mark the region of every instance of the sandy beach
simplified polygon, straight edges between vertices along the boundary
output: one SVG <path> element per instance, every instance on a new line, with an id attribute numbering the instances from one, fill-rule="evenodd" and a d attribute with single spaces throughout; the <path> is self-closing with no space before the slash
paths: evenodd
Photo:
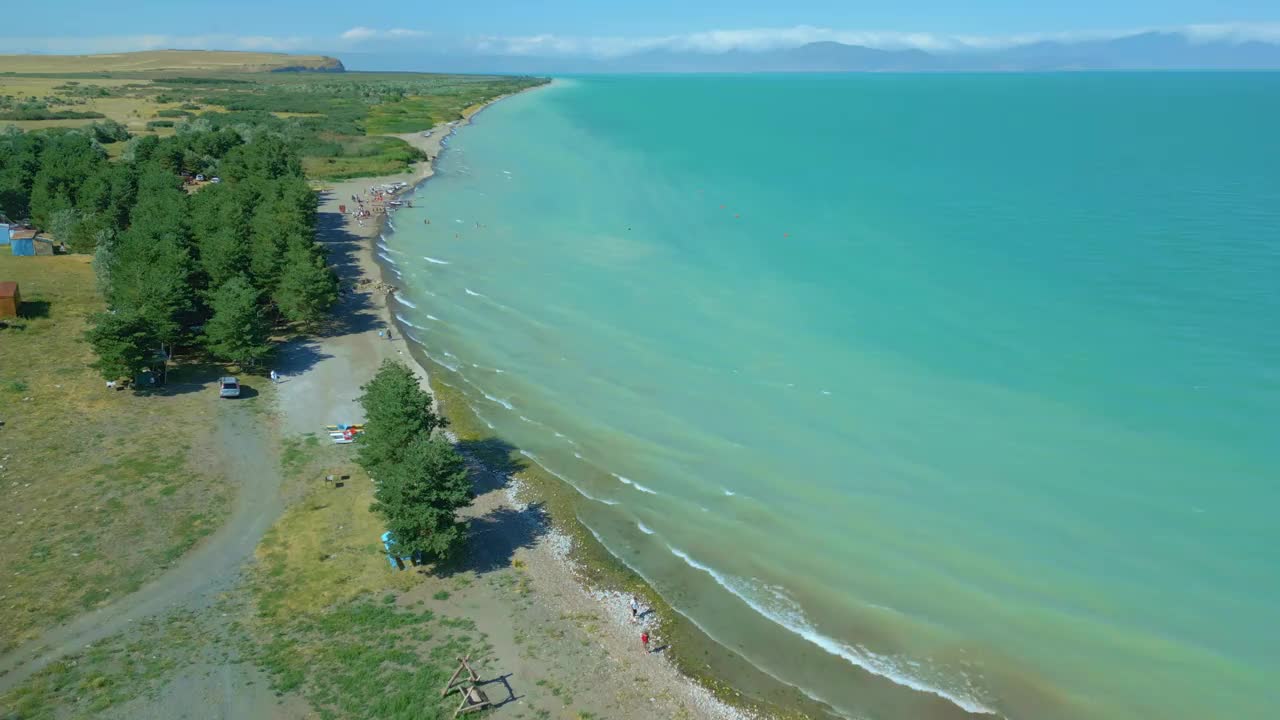
<path id="1" fill-rule="evenodd" d="M 494 646 L 495 669 L 507 674 L 512 697 L 494 711 L 500 716 L 520 717 L 530 706 L 565 707 L 609 717 L 737 718 L 746 716 L 679 672 L 665 656 L 657 613 L 648 612 L 638 623 L 631 621 L 628 596 L 597 591 L 584 582 L 570 555 L 573 539 L 554 531 L 527 483 L 470 459 L 478 478 L 478 497 L 466 515 L 475 519 L 469 551 L 476 581 L 448 585 L 455 613 L 471 618 Z M 340 182 L 321 190 L 319 241 L 327 247 L 345 289 L 332 331 L 288 346 L 279 367 L 286 379 L 278 388 L 284 436 L 313 431 L 317 422 L 360 422 L 359 386 L 370 378 L 385 358 L 399 359 L 413 368 L 427 388 L 427 371 L 413 359 L 391 315 L 394 286 L 383 277 L 373 251 L 385 217 L 359 219 L 350 214 L 353 195 L 368 197 L 369 188 L 403 182 L 407 192 L 433 174 L 432 162 L 423 162 L 407 174 Z M 470 120 L 436 127 L 427 137 L 418 132 L 401 136 L 434 160 L 450 132 Z M 439 591 L 442 581 L 427 578 L 402 598 L 407 604 Z M 647 628 L 653 633 L 648 654 L 641 648 L 640 633 Z M 510 579 L 517 576 L 524 592 L 512 592 Z"/>

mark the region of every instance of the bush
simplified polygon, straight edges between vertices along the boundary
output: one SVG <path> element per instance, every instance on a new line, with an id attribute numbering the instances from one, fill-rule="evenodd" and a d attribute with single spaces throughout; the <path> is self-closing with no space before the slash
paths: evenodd
<path id="1" fill-rule="evenodd" d="M 175 122 L 171 120 L 154 120 L 148 122 L 146 125 L 147 129 L 167 128 L 171 128 L 175 127 Z"/>
<path id="2" fill-rule="evenodd" d="M 130 139 L 130 134 L 126 126 L 114 120 L 108 119 L 101 122 L 95 123 L 89 126 L 89 130 L 92 134 L 95 140 L 102 143 L 108 143 L 124 141 Z"/>
<path id="3" fill-rule="evenodd" d="M 106 118 L 102 113 L 91 111 L 50 110 L 46 108 L 20 108 L 11 110 L 0 111 L 0 120 L 13 120 L 18 121 L 41 120 L 88 119 Z"/>

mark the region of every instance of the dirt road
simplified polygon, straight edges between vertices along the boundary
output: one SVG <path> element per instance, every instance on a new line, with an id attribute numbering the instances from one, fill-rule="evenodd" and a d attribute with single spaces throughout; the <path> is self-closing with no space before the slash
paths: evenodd
<path id="1" fill-rule="evenodd" d="M 237 500 L 225 524 L 200 545 L 180 559 L 171 569 L 130 595 L 51 630 L 0 659 L 0 694 L 14 688 L 49 663 L 98 641 L 128 629 L 131 623 L 177 608 L 200 610 L 209 606 L 219 594 L 234 587 L 243 564 L 251 558 L 257 543 L 282 512 L 280 464 L 264 431 L 248 402 L 226 401 L 219 410 L 216 431 L 224 465 L 224 476 L 239 482 Z"/>

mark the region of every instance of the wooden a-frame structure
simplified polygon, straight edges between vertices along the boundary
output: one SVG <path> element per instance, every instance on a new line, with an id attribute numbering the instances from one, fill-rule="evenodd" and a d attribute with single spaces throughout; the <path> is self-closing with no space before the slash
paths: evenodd
<path id="1" fill-rule="evenodd" d="M 462 697 L 459 707 L 455 710 L 454 719 L 459 715 L 479 710 L 492 705 L 485 693 L 478 687 L 480 680 L 479 676 L 469 664 L 470 655 L 458 658 L 460 664 L 451 677 L 442 692 L 442 697 L 447 696 L 456 686 Z M 458 679 L 465 669 L 467 674 L 466 678 Z"/>

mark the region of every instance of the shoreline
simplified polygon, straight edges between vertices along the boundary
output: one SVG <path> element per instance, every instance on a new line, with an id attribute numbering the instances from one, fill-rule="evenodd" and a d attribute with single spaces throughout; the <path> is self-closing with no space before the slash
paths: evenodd
<path id="1" fill-rule="evenodd" d="M 529 566 L 539 568 L 538 577 L 558 579 L 549 585 L 576 589 L 569 599 L 557 592 L 568 612 L 585 609 L 602 610 L 611 621 L 605 644 L 617 650 L 634 645 L 636 629 L 627 619 L 625 595 L 636 594 L 658 619 L 644 625 L 658 643 L 688 652 L 674 650 L 646 665 L 650 683 L 668 697 L 678 694 L 695 709 L 695 716 L 728 720 L 749 717 L 838 717 L 830 708 L 803 695 L 799 689 L 776 680 L 708 636 L 692 620 L 670 606 L 642 577 L 614 555 L 577 519 L 571 505 L 574 490 L 537 465 L 521 459 L 519 469 L 509 474 L 505 500 L 507 507 L 545 506 L 549 539 L 530 550 Z M 361 238 L 355 258 L 359 269 L 354 288 L 372 288 L 373 304 L 381 323 L 405 342 L 413 370 L 431 393 L 438 410 L 450 420 L 450 439 L 475 443 L 496 440 L 442 377 L 448 370 L 433 363 L 423 350 L 414 346 L 390 304 L 400 282 L 394 269 L 378 259 L 378 237 L 397 229 L 387 214 L 380 214 L 361 226 L 346 220 L 346 229 Z M 399 182 L 409 183 L 395 196 L 410 197 L 435 175 L 435 164 L 456 130 L 467 126 L 488 107 L 513 95 L 505 95 L 466 110 L 460 120 L 439 124 L 424 138 L 421 132 L 395 135 L 428 156 L 406 173 L 336 182 L 327 204 L 333 205 L 356 189 Z M 509 454 L 517 451 L 496 442 L 491 450 L 467 453 L 468 460 L 490 473 L 511 465 Z"/>

